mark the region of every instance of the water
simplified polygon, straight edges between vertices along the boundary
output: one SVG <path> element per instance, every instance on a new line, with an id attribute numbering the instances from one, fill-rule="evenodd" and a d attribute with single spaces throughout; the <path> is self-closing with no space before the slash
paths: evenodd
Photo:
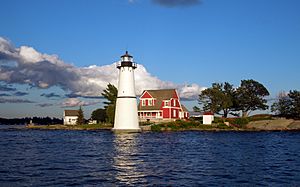
<path id="1" fill-rule="evenodd" d="M 252 186 L 256 185 L 265 186 L 300 186 L 300 132 L 294 132 L 180 132 L 158 133 L 120 134 L 114 134 L 109 131 L 67 131 L 63 130 L 51 131 L 0 128 L 0 186 Z"/>

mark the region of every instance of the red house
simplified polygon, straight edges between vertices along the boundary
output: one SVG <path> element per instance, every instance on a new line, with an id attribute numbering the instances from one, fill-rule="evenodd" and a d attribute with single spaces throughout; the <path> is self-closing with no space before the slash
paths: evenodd
<path id="1" fill-rule="evenodd" d="M 188 119 L 189 117 L 189 113 L 187 109 L 180 103 L 180 99 L 176 90 L 174 89 L 166 89 L 164 90 L 146 90 L 142 93 L 138 107 L 138 115 L 141 121 L 146 120 L 169 120 L 184 119 Z"/>

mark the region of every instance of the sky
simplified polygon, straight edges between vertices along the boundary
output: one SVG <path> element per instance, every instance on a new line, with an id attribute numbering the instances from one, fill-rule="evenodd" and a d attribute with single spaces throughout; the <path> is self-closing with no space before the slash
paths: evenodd
<path id="1" fill-rule="evenodd" d="M 243 79 L 253 79 L 263 84 L 270 91 L 270 98 L 275 98 L 280 91 L 300 90 L 300 1 L 296 0 L 145 0 L 42 0 L 1 0 L 0 12 L 0 117 L 11 118 L 16 117 L 39 116 L 62 117 L 64 109 L 78 109 L 81 104 L 87 118 L 92 111 L 103 106 L 102 92 L 109 82 L 117 86 L 118 72 L 114 64 L 127 49 L 138 64 L 135 74 L 137 96 L 145 89 L 153 89 L 176 88 L 187 108 L 191 110 L 197 103 L 197 98 L 200 92 L 215 82 L 228 82 L 237 87 Z"/>

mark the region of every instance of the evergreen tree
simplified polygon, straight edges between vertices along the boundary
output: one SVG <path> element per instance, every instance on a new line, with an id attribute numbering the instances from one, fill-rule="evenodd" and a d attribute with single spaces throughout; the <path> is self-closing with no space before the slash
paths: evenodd
<path id="1" fill-rule="evenodd" d="M 107 121 L 107 122 L 112 123 L 114 123 L 115 110 L 117 97 L 118 92 L 117 88 L 113 85 L 109 83 L 107 86 L 107 88 L 103 91 L 102 96 L 104 96 L 105 100 L 106 99 L 108 100 L 104 102 L 105 106 L 103 107 L 106 109 Z"/>
<path id="2" fill-rule="evenodd" d="M 77 125 L 81 125 L 84 124 L 84 116 L 83 111 L 81 107 L 81 105 L 78 111 Z"/>

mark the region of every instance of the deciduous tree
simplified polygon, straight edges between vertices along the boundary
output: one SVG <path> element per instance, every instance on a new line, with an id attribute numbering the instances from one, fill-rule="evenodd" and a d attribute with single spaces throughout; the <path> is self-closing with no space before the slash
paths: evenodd
<path id="1" fill-rule="evenodd" d="M 236 99 L 235 106 L 234 106 L 236 111 L 242 111 L 242 115 L 243 117 L 247 117 L 251 111 L 258 110 L 264 110 L 268 109 L 267 101 L 264 97 L 269 95 L 269 93 L 267 89 L 260 83 L 254 80 L 250 79 L 251 80 L 242 80 L 241 83 L 240 87 L 236 90 Z"/>
<path id="2" fill-rule="evenodd" d="M 94 110 L 91 115 L 91 117 L 93 120 L 97 120 L 97 122 L 105 122 L 105 121 L 107 118 L 106 109 L 99 108 L 99 109 Z"/>
<path id="3" fill-rule="evenodd" d="M 223 83 L 213 83 L 211 88 L 206 88 L 208 89 L 203 90 L 199 96 L 199 104 L 204 106 L 203 107 L 203 111 L 211 111 L 215 113 L 221 114 L 225 117 L 227 117 L 229 113 L 233 110 L 233 99 L 234 101 L 235 90 L 232 85 L 227 82 Z"/>
<path id="4" fill-rule="evenodd" d="M 289 118 L 300 119 L 300 92 L 295 90 L 291 91 L 287 94 L 279 94 L 278 99 L 278 101 L 272 104 L 271 110 L 277 114 L 279 116 Z"/>

